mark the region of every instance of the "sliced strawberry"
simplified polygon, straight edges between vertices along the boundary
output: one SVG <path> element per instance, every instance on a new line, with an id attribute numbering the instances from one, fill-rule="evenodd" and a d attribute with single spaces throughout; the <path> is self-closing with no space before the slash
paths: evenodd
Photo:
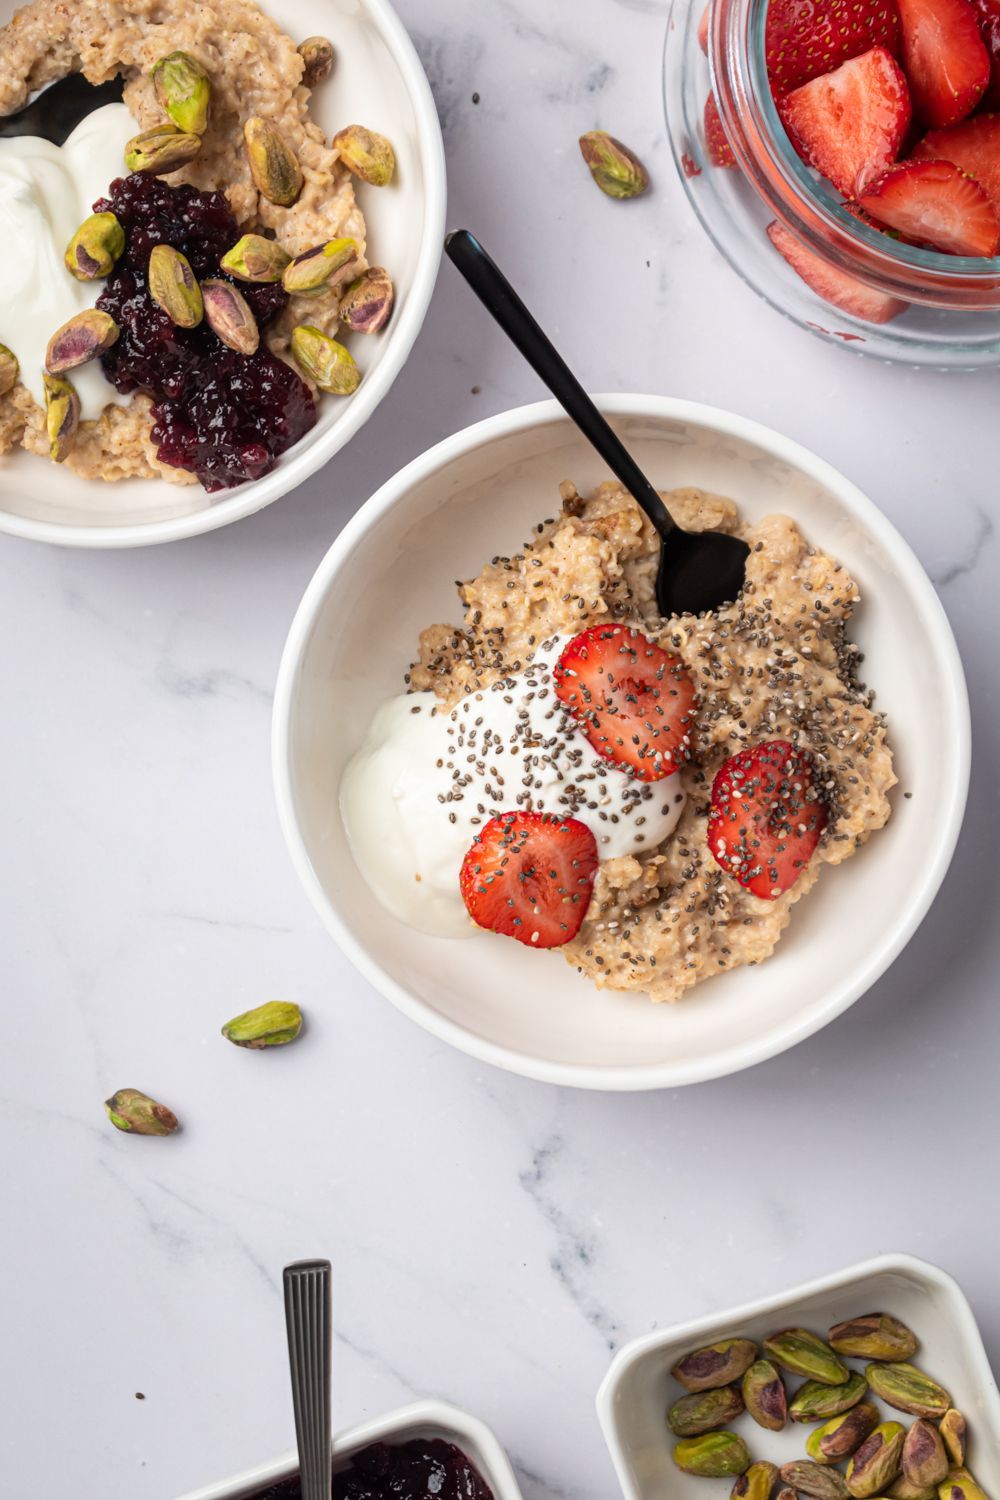
<path id="1" fill-rule="evenodd" d="M 778 105 L 782 120 L 805 160 L 848 197 L 855 197 L 897 157 L 910 125 L 911 107 L 906 77 L 888 50 L 878 47 L 842 64 L 839 68 L 800 87 L 785 97 Z"/>
<path id="2" fill-rule="evenodd" d="M 697 32 L 698 41 L 702 51 L 707 55 L 708 51 L 710 16 L 710 1 L 706 4 L 700 19 Z"/>
<path id="3" fill-rule="evenodd" d="M 854 317 L 875 324 L 884 324 L 906 310 L 907 304 L 875 289 L 822 259 L 812 250 L 798 241 L 785 226 L 776 221 L 768 226 L 767 233 L 772 243 L 793 269 L 821 298 Z"/>
<path id="4" fill-rule="evenodd" d="M 547 948 L 563 945 L 576 935 L 587 913 L 599 860 L 595 836 L 585 824 L 575 819 L 531 812 L 507 812 L 492 818 L 476 836 L 462 863 L 460 890 L 470 917 L 481 927 L 513 938 L 529 946 Z"/>
<path id="5" fill-rule="evenodd" d="M 899 54 L 900 34 L 899 17 L 893 0 L 774 0 L 769 0 L 766 17 L 765 44 L 767 69 L 773 92 L 779 98 L 815 78 L 832 71 L 845 62 L 877 46 L 884 47 L 895 56 Z"/>
<path id="6" fill-rule="evenodd" d="M 764 899 L 773 899 L 793 886 L 815 850 L 827 821 L 827 810 L 816 794 L 813 756 L 809 751 L 775 739 L 741 751 L 722 764 L 713 783 L 707 830 L 708 849 L 722 868 L 752 893 Z"/>
<path id="7" fill-rule="evenodd" d="M 861 207 L 881 223 L 899 231 L 907 239 L 927 244 L 950 254 L 994 257 L 1000 245 L 1000 222 L 983 188 L 951 162 L 919 160 L 897 163 L 872 184 L 858 200 Z"/>
<path id="8" fill-rule="evenodd" d="M 738 163 L 727 138 L 714 96 L 711 92 L 707 97 L 704 109 L 704 124 L 706 148 L 710 162 L 715 166 L 727 168 L 737 167 Z"/>
<path id="9" fill-rule="evenodd" d="M 975 108 L 990 81 L 990 59 L 980 33 L 976 13 L 968 0 L 898 0 L 902 32 L 902 63 L 908 78 L 915 111 L 930 126 L 943 127 L 960 121 Z"/>
<path id="10" fill-rule="evenodd" d="M 1000 0 L 971 0 L 977 19 L 982 38 L 991 62 L 991 79 L 983 100 L 991 109 L 1000 106 Z"/>
<path id="11" fill-rule="evenodd" d="M 557 697 L 573 713 L 596 752 L 640 780 L 650 782 L 669 776 L 689 759 L 695 696 L 694 686 L 679 659 L 659 647 L 638 631 L 616 623 L 592 627 L 574 638 L 563 651 L 553 673 Z"/>
<path id="12" fill-rule="evenodd" d="M 980 115 L 942 130 L 931 131 L 911 152 L 912 159 L 949 161 L 978 182 L 989 198 L 995 210 L 1000 214 L 1000 115 Z"/>

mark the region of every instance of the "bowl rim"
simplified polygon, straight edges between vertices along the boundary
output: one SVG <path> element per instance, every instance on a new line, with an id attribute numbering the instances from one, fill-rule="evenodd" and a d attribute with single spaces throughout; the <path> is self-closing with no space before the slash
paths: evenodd
<path id="1" fill-rule="evenodd" d="M 682 1343 L 696 1344 L 711 1341 L 712 1335 L 723 1329 L 742 1327 L 752 1319 L 792 1309 L 797 1304 L 819 1294 L 840 1290 L 871 1276 L 900 1273 L 926 1285 L 934 1299 L 949 1298 L 958 1324 L 958 1339 L 964 1355 L 972 1355 L 972 1378 L 993 1410 L 994 1427 L 1000 1425 L 1000 1397 L 975 1315 L 964 1291 L 953 1276 L 932 1263 L 904 1252 L 890 1252 L 868 1259 L 773 1294 L 761 1296 L 739 1306 L 649 1332 L 628 1342 L 616 1353 L 598 1389 L 595 1401 L 598 1418 L 625 1500 L 644 1500 L 628 1460 L 629 1449 L 621 1434 L 616 1413 L 617 1393 L 628 1371 L 652 1350 Z"/>
<path id="2" fill-rule="evenodd" d="M 159 544 L 205 534 L 259 511 L 297 487 L 339 453 L 376 411 L 406 363 L 426 316 L 440 267 L 447 212 L 446 164 L 442 131 L 429 81 L 411 37 L 388 0 L 357 0 L 370 17 L 396 63 L 415 116 L 419 153 L 425 174 L 424 223 L 412 287 L 399 306 L 391 326 L 392 346 L 350 400 L 343 417 L 329 433 L 294 446 L 268 475 L 235 488 L 231 496 L 189 514 L 160 521 L 96 527 L 39 520 L 12 514 L 0 507 L 0 534 L 58 545 L 99 549 L 117 549 Z"/>
<path id="3" fill-rule="evenodd" d="M 618 393 L 592 397 L 606 415 L 679 421 L 756 445 L 834 493 L 893 558 L 938 648 L 950 695 L 939 707 L 953 725 L 956 746 L 955 771 L 950 785 L 942 786 L 936 829 L 936 849 L 907 902 L 896 915 L 853 984 L 832 988 L 826 1005 L 813 1016 L 791 1020 L 748 1044 L 725 1047 L 702 1060 L 607 1067 L 546 1061 L 482 1038 L 433 1010 L 390 977 L 354 935 L 335 908 L 314 871 L 297 818 L 290 767 L 290 731 L 300 661 L 316 621 L 341 571 L 349 566 L 360 539 L 414 486 L 468 453 L 514 433 L 569 419 L 554 399 L 514 408 L 464 428 L 413 459 L 380 487 L 349 520 L 319 564 L 295 613 L 278 669 L 272 720 L 272 775 L 280 823 L 294 867 L 322 921 L 348 959 L 377 991 L 434 1035 L 476 1059 L 538 1081 L 605 1091 L 638 1091 L 691 1084 L 725 1076 L 767 1060 L 806 1039 L 840 1015 L 877 981 L 907 944 L 927 912 L 947 872 L 960 831 L 968 793 L 971 753 L 970 707 L 963 667 L 947 615 L 919 559 L 887 517 L 844 475 L 802 445 L 753 420 L 713 406 L 668 396 Z"/>

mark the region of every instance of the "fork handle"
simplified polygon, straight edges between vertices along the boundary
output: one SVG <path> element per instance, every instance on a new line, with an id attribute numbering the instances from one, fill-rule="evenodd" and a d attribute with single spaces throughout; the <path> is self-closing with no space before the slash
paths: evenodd
<path id="1" fill-rule="evenodd" d="M 325 1260 L 298 1261 L 284 1268 L 283 1276 L 286 1323 L 296 1435 L 300 1467 L 301 1500 L 331 1500 L 331 1409 L 330 1386 L 331 1356 L 331 1263 Z"/>

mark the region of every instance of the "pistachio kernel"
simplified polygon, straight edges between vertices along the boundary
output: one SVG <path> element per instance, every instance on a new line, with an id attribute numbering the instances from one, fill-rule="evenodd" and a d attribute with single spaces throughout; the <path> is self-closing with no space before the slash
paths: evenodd
<path id="1" fill-rule="evenodd" d="M 342 345 L 312 325 L 300 325 L 293 329 L 290 343 L 293 356 L 303 373 L 323 391 L 337 395 L 350 395 L 361 382 L 361 372 L 347 349 Z"/>
<path id="2" fill-rule="evenodd" d="M 207 128 L 211 98 L 211 84 L 208 73 L 196 59 L 182 51 L 175 51 L 156 61 L 151 73 L 157 98 L 173 122 L 181 132 L 202 135 Z"/>
<path id="3" fill-rule="evenodd" d="M 228 281 L 211 279 L 203 282 L 201 286 L 206 321 L 219 338 L 230 348 L 246 356 L 254 354 L 259 347 L 260 337 L 258 326 L 252 310 L 241 292 Z"/>
<path id="4" fill-rule="evenodd" d="M 79 396 L 70 381 L 63 377 L 46 374 L 43 378 L 46 406 L 45 421 L 51 459 L 57 463 L 63 462 L 68 455 L 79 427 L 81 407 Z"/>
<path id="5" fill-rule="evenodd" d="M 163 1136 L 171 1134 L 177 1130 L 179 1121 L 172 1111 L 136 1089 L 121 1089 L 105 1102 L 105 1108 L 110 1120 L 118 1130 L 144 1135 Z"/>
<path id="6" fill-rule="evenodd" d="M 362 126 L 354 124 L 344 128 L 333 137 L 332 144 L 349 171 L 371 185 L 378 187 L 388 185 L 392 180 L 395 169 L 395 155 L 391 144 L 387 138 Z"/>
<path id="7" fill-rule="evenodd" d="M 193 328 L 201 322 L 203 314 L 203 301 L 202 294 L 189 262 L 183 253 L 166 244 L 158 244 L 151 251 L 148 267 L 148 284 L 151 297 L 177 327 Z"/>
<path id="8" fill-rule="evenodd" d="M 50 339 L 46 350 L 45 367 L 50 375 L 61 375 L 96 358 L 116 342 L 120 333 L 119 325 L 105 312 L 96 307 L 78 313 L 61 326 Z"/>
<path id="9" fill-rule="evenodd" d="M 173 124 L 164 123 L 136 135 L 126 145 L 124 156 L 125 164 L 131 172 L 154 176 L 167 175 L 187 165 L 198 155 L 202 144 L 201 137 L 195 133 L 179 131 Z"/>
<path id="10" fill-rule="evenodd" d="M 648 173 L 639 158 L 621 142 L 606 132 L 594 130 L 579 137 L 580 150 L 596 184 L 605 195 L 617 199 L 629 199 L 642 194 L 649 185 Z"/>
<path id="11" fill-rule="evenodd" d="M 87 281 L 108 277 L 125 248 L 125 232 L 114 213 L 106 212 L 89 216 L 72 237 L 65 253 L 64 262 L 70 273 L 79 280 Z"/>
<path id="12" fill-rule="evenodd" d="M 332 69 L 334 60 L 334 50 L 332 44 L 327 38 L 317 35 L 308 38 L 298 45 L 298 51 L 303 60 L 304 67 L 302 81 L 306 87 L 313 88 L 328 77 Z"/>
<path id="13" fill-rule="evenodd" d="M 271 202 L 279 206 L 290 207 L 301 194 L 304 178 L 296 156 L 274 124 L 259 116 L 252 116 L 244 123 L 244 138 L 249 168 L 258 191 Z"/>
<path id="14" fill-rule="evenodd" d="M 277 242 L 259 234 L 250 233 L 243 236 L 220 260 L 220 268 L 237 279 L 250 283 L 273 283 L 278 281 L 293 258 Z"/>
<path id="15" fill-rule="evenodd" d="M 236 1045 L 254 1050 L 274 1046 L 286 1045 L 298 1038 L 302 1025 L 302 1012 L 295 1002 L 268 1002 L 235 1017 L 221 1028 L 221 1034 Z"/>
<path id="16" fill-rule="evenodd" d="M 387 271 L 380 267 L 370 267 L 346 289 L 339 308 L 339 318 L 352 332 L 369 334 L 381 331 L 386 325 L 391 315 L 394 299 L 393 283 Z"/>
<path id="17" fill-rule="evenodd" d="M 311 248 L 294 258 L 285 269 L 282 276 L 282 285 L 289 294 L 309 297 L 318 296 L 331 291 L 350 278 L 357 262 L 359 253 L 356 241 L 348 237 L 340 237 Z"/>
<path id="18" fill-rule="evenodd" d="M 13 388 L 17 381 L 19 372 L 19 363 L 15 355 L 6 345 L 0 344 L 0 397 L 7 395 Z"/>

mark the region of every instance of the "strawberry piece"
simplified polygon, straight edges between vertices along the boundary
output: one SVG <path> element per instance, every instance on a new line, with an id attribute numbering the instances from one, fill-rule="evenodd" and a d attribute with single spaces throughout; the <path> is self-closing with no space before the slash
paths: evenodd
<path id="1" fill-rule="evenodd" d="M 908 239 L 957 255 L 993 257 L 1000 246 L 1000 223 L 988 196 L 980 185 L 951 162 L 921 160 L 896 163 L 859 197 L 859 206 L 881 223 L 897 230 Z"/>
<path id="2" fill-rule="evenodd" d="M 897 157 L 910 125 L 911 107 L 906 77 L 888 50 L 877 47 L 843 64 L 839 68 L 794 90 L 779 103 L 779 114 L 804 159 L 845 195 L 854 198 Z"/>
<path id="3" fill-rule="evenodd" d="M 669 776 L 691 757 L 690 744 L 695 702 L 694 687 L 679 658 L 661 649 L 640 632 L 616 623 L 592 627 L 574 638 L 562 652 L 553 674 L 557 697 L 573 713 L 596 752 L 640 780 L 650 782 Z"/>
<path id="4" fill-rule="evenodd" d="M 947 128 L 930 132 L 913 150 L 910 159 L 949 161 L 978 182 L 988 197 L 995 210 L 1000 215 L 1000 115 L 981 115 Z"/>
<path id="5" fill-rule="evenodd" d="M 776 221 L 768 226 L 767 232 L 771 242 L 792 268 L 818 296 L 855 318 L 875 324 L 885 324 L 907 309 L 907 304 L 875 289 L 822 259 L 810 248 L 802 244 L 784 225 Z"/>
<path id="6" fill-rule="evenodd" d="M 1000 106 L 1000 0 L 971 0 L 977 19 L 981 36 L 990 59 L 991 67 L 991 80 L 982 99 L 991 109 Z"/>
<path id="7" fill-rule="evenodd" d="M 975 108 L 991 80 L 990 58 L 980 34 L 976 13 L 968 0 L 898 0 L 902 32 L 902 58 L 916 112 L 930 126 L 943 127 L 960 121 Z"/>
<path id="8" fill-rule="evenodd" d="M 722 868 L 755 895 L 767 900 L 774 899 L 795 884 L 816 848 L 827 821 L 827 810 L 815 792 L 814 760 L 810 752 L 783 741 L 767 741 L 739 752 L 724 763 L 713 782 L 707 832 L 708 849 Z"/>
<path id="9" fill-rule="evenodd" d="M 710 16 L 710 0 L 705 7 L 698 24 L 697 37 L 701 50 L 707 55 L 708 51 Z"/>
<path id="10" fill-rule="evenodd" d="M 896 57 L 899 53 L 900 39 L 899 17 L 893 0 L 774 0 L 769 0 L 766 17 L 765 42 L 767 71 L 775 97 L 779 98 L 815 78 L 832 71 L 845 62 L 877 46 L 883 47 Z"/>
<path id="11" fill-rule="evenodd" d="M 491 818 L 476 836 L 463 861 L 459 887 L 468 912 L 477 926 L 512 937 L 530 947 L 549 948 L 565 944 L 577 934 L 586 914 L 598 865 L 597 843 L 593 832 L 579 820 L 532 812 L 507 812 Z"/>
<path id="12" fill-rule="evenodd" d="M 704 124 L 706 151 L 712 165 L 725 168 L 737 167 L 738 163 L 730 145 L 723 126 L 714 94 L 710 93 L 706 100 L 704 110 Z"/>

